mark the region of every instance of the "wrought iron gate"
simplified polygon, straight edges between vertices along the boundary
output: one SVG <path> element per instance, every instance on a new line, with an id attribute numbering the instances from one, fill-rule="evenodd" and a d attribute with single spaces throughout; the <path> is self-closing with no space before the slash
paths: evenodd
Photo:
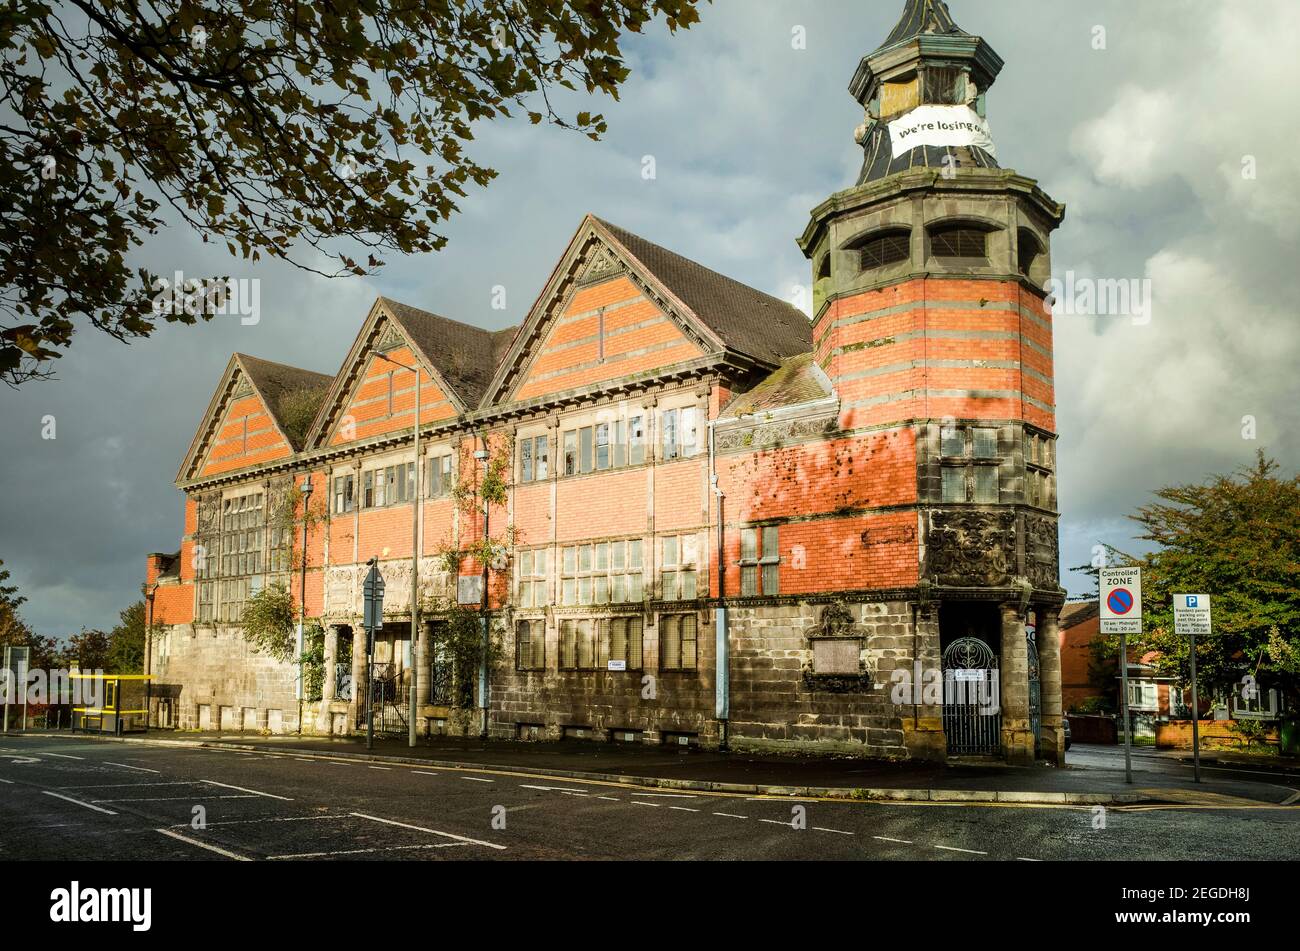
<path id="1" fill-rule="evenodd" d="M 1001 748 L 1001 719 L 998 701 L 998 659 L 988 644 L 973 635 L 954 640 L 942 653 L 944 691 L 942 717 L 949 755 L 986 755 L 999 753 Z"/>
<path id="2" fill-rule="evenodd" d="M 407 730 L 406 719 L 409 684 L 403 683 L 395 663 L 374 663 L 371 673 L 371 700 L 375 731 L 379 733 L 403 733 Z M 358 711 L 361 722 L 360 727 L 365 728 L 365 708 Z"/>
<path id="3" fill-rule="evenodd" d="M 1028 672 L 1030 730 L 1034 738 L 1035 757 L 1039 754 L 1041 738 L 1041 694 L 1040 671 L 1035 631 L 1031 628 L 1026 631 Z"/>

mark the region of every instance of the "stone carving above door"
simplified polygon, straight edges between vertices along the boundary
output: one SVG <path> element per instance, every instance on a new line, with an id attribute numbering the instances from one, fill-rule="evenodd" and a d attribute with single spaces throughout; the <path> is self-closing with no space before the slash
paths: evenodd
<path id="1" fill-rule="evenodd" d="M 937 585 L 971 587 L 1007 585 L 1011 582 L 1016 560 L 1016 514 L 1012 511 L 937 510 L 929 513 L 929 529 L 927 536 L 926 573 Z"/>

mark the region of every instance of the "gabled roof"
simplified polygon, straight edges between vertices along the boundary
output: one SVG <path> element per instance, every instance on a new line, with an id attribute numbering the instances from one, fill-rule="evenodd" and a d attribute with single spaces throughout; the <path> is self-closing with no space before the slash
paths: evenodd
<path id="1" fill-rule="evenodd" d="M 465 407 L 471 409 L 478 406 L 488 387 L 500 358 L 508 347 L 518 329 L 514 327 L 494 332 L 456 321 L 381 296 L 381 300 L 393 318 L 403 329 L 429 365 L 435 368 Z"/>
<path id="2" fill-rule="evenodd" d="M 308 434 L 307 445 L 316 445 L 327 433 L 328 424 L 342 408 L 353 383 L 349 370 L 365 358 L 368 342 L 377 335 L 380 320 L 387 317 L 413 349 L 420 362 L 460 415 L 473 411 L 481 401 L 497 365 L 517 330 L 513 328 L 493 332 L 466 324 L 381 296 L 377 298 L 332 383 Z"/>
<path id="3" fill-rule="evenodd" d="M 319 390 L 322 398 L 333 379 L 332 375 L 306 370 L 236 352 L 235 357 L 243 367 L 266 407 L 295 451 L 301 450 L 304 444 L 302 438 L 294 439 L 283 415 L 282 397 L 289 393 L 300 390 Z"/>
<path id="4" fill-rule="evenodd" d="M 721 414 L 721 418 L 733 418 L 826 398 L 834 393 L 830 380 L 813 359 L 814 355 L 810 352 L 785 359 L 780 367 L 747 392 L 738 396 L 729 403 Z"/>
<path id="5" fill-rule="evenodd" d="M 635 259 L 719 338 L 726 347 L 766 363 L 777 364 L 787 357 L 810 351 L 812 347 L 811 323 L 807 315 L 790 304 L 719 273 L 602 219 L 593 218 L 602 230 L 616 241 L 621 251 Z"/>
<path id="6" fill-rule="evenodd" d="M 304 445 L 290 436 L 282 414 L 281 399 L 286 393 L 303 388 L 327 388 L 333 380 L 332 376 L 254 357 L 240 353 L 233 353 L 215 391 L 178 472 L 177 481 L 184 481 L 197 462 L 200 449 L 220 421 L 219 411 L 230 394 L 232 381 L 238 372 L 247 379 L 281 435 L 292 451 L 299 451 Z"/>

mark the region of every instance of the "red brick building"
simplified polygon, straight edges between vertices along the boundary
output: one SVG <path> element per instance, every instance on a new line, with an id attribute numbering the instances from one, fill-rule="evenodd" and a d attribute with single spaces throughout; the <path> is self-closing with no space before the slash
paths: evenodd
<path id="1" fill-rule="evenodd" d="M 1002 62 L 984 40 L 958 29 L 942 2 L 911 0 L 884 46 L 862 59 L 850 88 L 866 112 L 860 182 L 817 206 L 799 243 L 813 266 L 814 317 L 596 217 L 584 218 L 521 326 L 494 334 L 380 297 L 336 374 L 322 375 L 235 354 L 220 381 L 176 480 L 187 499 L 181 552 L 149 560 L 154 616 L 168 627 L 151 649 L 161 724 L 338 732 L 358 729 L 360 705 L 327 676 L 321 701 L 297 702 L 294 665 L 251 651 L 238 624 L 246 599 L 268 583 L 302 592 L 299 486 L 309 480 L 305 583 L 306 614 L 322 626 L 327 669 L 350 664 L 354 683 L 366 680 L 360 583 L 373 557 L 388 586 L 374 672 L 396 712 L 414 666 L 418 731 L 482 728 L 456 706 L 479 685 L 441 650 L 456 601 L 477 606 L 487 576 L 487 616 L 502 653 L 487 675 L 485 725 L 489 734 L 830 749 L 897 758 L 981 754 L 1020 760 L 1061 758 L 1052 318 L 1044 297 L 1050 236 L 1065 210 L 981 145 L 951 143 L 896 150 L 890 133 L 922 107 L 978 116 Z M 420 634 L 410 650 L 412 515 L 418 520 Z M 502 489 L 484 513 L 472 493 L 485 479 Z M 953 695 L 953 685 L 992 692 L 991 705 Z M 415 370 L 418 366 L 420 453 L 414 456 Z M 314 398 L 320 404 L 308 428 L 296 420 Z"/>

